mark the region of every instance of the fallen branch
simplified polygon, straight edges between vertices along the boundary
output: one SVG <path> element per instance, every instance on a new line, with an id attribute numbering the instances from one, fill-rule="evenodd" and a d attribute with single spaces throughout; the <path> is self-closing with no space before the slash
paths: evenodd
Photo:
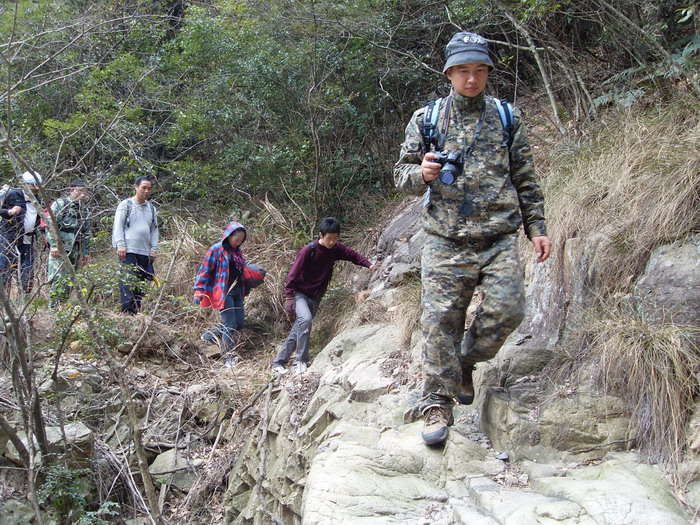
<path id="1" fill-rule="evenodd" d="M 618 440 L 598 445 L 593 446 L 588 448 L 580 449 L 571 451 L 572 454 L 580 454 L 602 449 L 607 448 L 614 445 L 619 445 L 631 443 L 636 441 L 636 437 L 624 440 Z"/>
<path id="2" fill-rule="evenodd" d="M 251 399 L 248 404 L 243 407 L 239 410 L 239 415 L 237 423 L 241 423 L 243 418 L 243 414 L 255 404 L 260 397 L 266 390 L 272 386 L 273 382 L 272 380 L 265 385 L 261 388 L 258 391 Z"/>

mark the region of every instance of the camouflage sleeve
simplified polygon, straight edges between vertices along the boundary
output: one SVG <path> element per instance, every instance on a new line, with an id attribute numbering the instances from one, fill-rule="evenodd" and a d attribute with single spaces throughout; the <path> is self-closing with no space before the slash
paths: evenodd
<path id="1" fill-rule="evenodd" d="M 525 126 L 521 121 L 520 112 L 516 109 L 514 113 L 514 121 L 515 125 L 513 142 L 510 150 L 511 162 L 511 179 L 517 191 L 525 230 L 528 238 L 547 235 L 546 230 L 544 212 L 544 198 L 538 182 L 532 153 Z"/>
<path id="2" fill-rule="evenodd" d="M 92 221 L 90 211 L 87 207 L 85 210 L 85 215 L 86 217 L 81 227 L 82 234 L 83 236 L 82 241 L 82 254 L 86 256 L 90 255 L 91 246 L 90 245 L 92 237 Z"/>
<path id="3" fill-rule="evenodd" d="M 422 175 L 421 164 L 425 152 L 423 142 L 418 124 L 420 118 L 422 119 L 423 110 L 418 110 L 413 115 L 406 128 L 404 142 L 402 146 L 399 158 L 394 167 L 394 178 L 395 186 L 399 189 L 411 193 L 419 195 L 424 193 L 428 186 L 424 181 Z"/>
<path id="4" fill-rule="evenodd" d="M 59 216 L 63 208 L 62 204 L 60 199 L 57 200 L 51 203 L 49 207 L 53 213 L 56 218 L 58 227 L 60 230 L 60 225 Z M 51 228 L 46 227 L 46 240 L 48 244 L 50 249 L 56 248 L 56 243 L 51 232 Z"/>

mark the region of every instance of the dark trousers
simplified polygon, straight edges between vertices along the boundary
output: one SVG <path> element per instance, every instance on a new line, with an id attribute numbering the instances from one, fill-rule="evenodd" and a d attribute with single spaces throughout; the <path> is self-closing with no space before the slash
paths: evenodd
<path id="1" fill-rule="evenodd" d="M 149 256 L 127 252 L 125 259 L 121 261 L 122 265 L 122 277 L 119 284 L 121 311 L 127 313 L 136 314 L 140 309 L 143 293 L 140 283 L 148 280 L 152 280 L 154 273 L 152 262 Z"/>
<path id="2" fill-rule="evenodd" d="M 8 242 L 4 237 L 0 237 L 0 273 L 2 276 L 2 282 L 5 287 L 13 274 L 19 266 L 19 280 L 23 291 L 27 294 L 31 292 L 33 281 L 34 251 L 32 244 L 23 244 L 22 242 L 14 243 Z"/>

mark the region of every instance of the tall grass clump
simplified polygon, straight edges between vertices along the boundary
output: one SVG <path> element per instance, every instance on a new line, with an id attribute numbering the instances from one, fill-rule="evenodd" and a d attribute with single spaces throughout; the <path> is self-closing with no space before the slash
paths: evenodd
<path id="1" fill-rule="evenodd" d="M 697 328 L 679 326 L 671 323 L 657 324 L 629 314 L 618 308 L 613 307 L 603 316 L 599 315 L 588 319 L 580 340 L 583 347 L 580 354 L 597 364 L 597 383 L 605 393 L 621 397 L 630 408 L 637 430 L 638 447 L 649 460 L 676 463 L 681 460 L 686 441 L 685 429 L 694 406 L 693 399 L 697 393 L 698 385 L 695 374 L 700 370 L 700 355 L 692 341 L 697 335 Z"/>
<path id="2" fill-rule="evenodd" d="M 559 345 L 558 358 L 549 365 L 560 377 L 584 369 L 597 370 L 598 385 L 606 392 L 624 399 L 633 415 L 640 450 L 652 461 L 680 462 L 685 446 L 685 431 L 698 389 L 697 374 L 700 370 L 700 358 L 696 346 L 698 327 L 678 326 L 669 321 L 654 321 L 630 312 L 623 304 L 638 278 L 642 275 L 651 253 L 656 247 L 685 239 L 700 232 L 700 154 L 700 100 L 687 95 L 682 99 L 664 100 L 661 96 L 651 105 L 638 104 L 628 109 L 608 113 L 592 131 L 591 139 L 562 145 L 543 176 L 543 186 L 546 192 L 548 225 L 554 247 L 551 277 L 554 289 L 570 290 L 565 266 L 579 264 L 585 273 L 586 294 L 595 300 L 578 305 L 584 310 L 574 312 L 574 297 L 561 297 L 561 304 L 568 308 L 568 334 L 572 339 Z M 587 261 L 564 261 L 567 241 L 578 238 L 580 250 L 572 250 Z"/>
<path id="3" fill-rule="evenodd" d="M 390 310 L 390 318 L 393 324 L 398 325 L 400 332 L 400 341 L 402 346 L 406 347 L 410 346 L 413 333 L 420 328 L 420 320 L 422 311 L 421 296 L 421 281 L 417 279 L 408 282 L 399 289 L 400 299 L 394 309 Z"/>
<path id="4" fill-rule="evenodd" d="M 598 231 L 606 239 L 596 247 L 596 259 L 602 268 L 598 293 L 602 295 L 623 291 L 643 270 L 651 250 L 657 246 L 680 239 L 700 229 L 700 122 L 697 117 L 700 112 L 700 101 L 687 96 L 682 100 L 672 101 L 649 108 L 638 106 L 608 116 L 589 142 L 569 146 L 560 156 L 551 172 L 543 175 L 543 184 L 546 190 L 548 221 L 554 246 L 562 249 L 567 239 L 585 236 Z"/>

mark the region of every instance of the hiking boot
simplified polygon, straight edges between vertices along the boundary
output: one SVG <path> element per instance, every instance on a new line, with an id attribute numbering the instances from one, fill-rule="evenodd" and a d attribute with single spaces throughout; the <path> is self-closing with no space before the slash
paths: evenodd
<path id="1" fill-rule="evenodd" d="M 468 405 L 473 403 L 475 395 L 475 392 L 473 382 L 473 374 L 474 366 L 472 365 L 462 368 L 461 385 L 461 390 L 457 397 L 457 401 L 461 404 Z"/>
<path id="2" fill-rule="evenodd" d="M 422 434 L 422 438 L 426 445 L 432 446 L 441 445 L 445 442 L 448 436 L 448 426 L 452 424 L 454 420 L 452 414 L 451 408 L 436 405 L 432 405 L 423 411 L 424 423 Z"/>
<path id="3" fill-rule="evenodd" d="M 307 371 L 308 365 L 304 362 L 297 362 L 296 366 L 296 370 L 297 374 L 302 374 Z"/>
<path id="4" fill-rule="evenodd" d="M 277 364 L 272 367 L 272 371 L 275 375 L 280 376 L 288 373 L 289 372 L 285 367 L 280 364 Z"/>

